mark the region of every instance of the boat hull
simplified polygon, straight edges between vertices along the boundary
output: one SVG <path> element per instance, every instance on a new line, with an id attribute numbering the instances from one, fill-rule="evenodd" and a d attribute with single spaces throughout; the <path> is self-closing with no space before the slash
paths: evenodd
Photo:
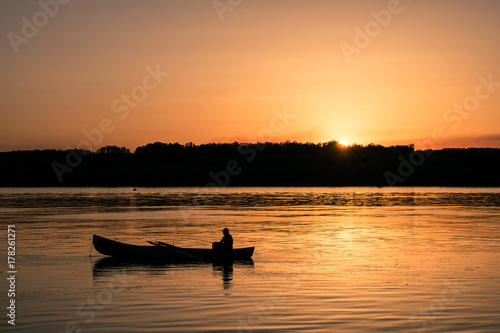
<path id="1" fill-rule="evenodd" d="M 182 248 L 167 244 L 164 246 L 133 245 L 120 242 L 109 239 L 97 235 L 93 235 L 93 246 L 99 253 L 115 257 L 139 260 L 154 260 L 177 261 L 209 261 L 232 260 L 244 260 L 252 258 L 254 247 L 235 249 L 228 251 L 216 251 L 212 249 L 190 248 Z"/>

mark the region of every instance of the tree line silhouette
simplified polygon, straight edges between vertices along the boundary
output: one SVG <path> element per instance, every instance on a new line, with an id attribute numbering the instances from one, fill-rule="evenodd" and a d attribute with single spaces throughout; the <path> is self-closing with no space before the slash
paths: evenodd
<path id="1" fill-rule="evenodd" d="M 125 147 L 105 146 L 94 152 L 82 150 L 40 150 L 0 152 L 0 186 L 199 186 L 386 186 L 390 185 L 405 186 L 500 186 L 500 149 L 486 148 L 452 149 L 416 151 L 413 145 L 403 145 L 386 147 L 376 144 L 343 146 L 335 141 L 323 143 L 301 143 L 288 141 L 280 143 L 211 143 L 202 145 L 157 142 L 138 147 L 133 153 Z"/>

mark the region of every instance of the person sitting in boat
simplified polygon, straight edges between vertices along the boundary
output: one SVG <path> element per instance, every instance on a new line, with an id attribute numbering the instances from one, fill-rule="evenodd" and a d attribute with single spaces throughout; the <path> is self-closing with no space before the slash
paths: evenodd
<path id="1" fill-rule="evenodd" d="M 224 228 L 223 231 L 222 231 L 224 235 L 220 242 L 215 242 L 211 245 L 214 250 L 221 251 L 229 251 L 233 249 L 233 239 L 229 232 L 228 228 Z"/>

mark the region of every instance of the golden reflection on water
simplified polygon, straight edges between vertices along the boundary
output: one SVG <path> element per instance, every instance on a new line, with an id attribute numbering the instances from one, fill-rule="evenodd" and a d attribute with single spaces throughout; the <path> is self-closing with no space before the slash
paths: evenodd
<path id="1" fill-rule="evenodd" d="M 277 206 L 225 206 L 187 207 L 189 219 L 185 214 L 186 207 L 108 207 L 106 212 L 52 207 L 0 212 L 3 218 L 16 219 L 19 235 L 19 315 L 18 332 L 63 332 L 68 322 L 74 322 L 84 332 L 233 332 L 498 332 L 500 328 L 498 313 L 500 306 L 500 211 L 498 207 L 484 206 L 413 205 L 368 206 L 289 205 Z M 103 257 L 95 253 L 89 258 L 91 234 L 97 234 L 129 243 L 145 245 L 147 240 L 161 240 L 185 247 L 209 247 L 211 242 L 220 239 L 221 227 L 228 227 L 235 240 L 235 247 L 256 246 L 253 261 L 228 264 L 196 263 L 162 263 L 126 262 Z M 293 197 L 293 189 L 279 192 L 279 200 L 306 200 L 302 192 Z M 411 199 L 436 196 L 436 192 L 411 194 Z M 240 190 L 239 198 L 258 195 Z M 369 194 L 348 193 L 346 200 Z M 311 190 L 317 198 L 330 194 Z M 261 195 L 270 199 L 266 189 Z M 457 197 L 456 190 L 451 190 L 452 197 Z"/>

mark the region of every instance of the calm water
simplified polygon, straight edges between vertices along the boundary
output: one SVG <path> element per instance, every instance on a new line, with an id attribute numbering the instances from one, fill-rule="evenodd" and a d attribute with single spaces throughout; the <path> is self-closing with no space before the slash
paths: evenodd
<path id="1" fill-rule="evenodd" d="M 500 332 L 500 189 L 400 188 L 278 188 L 195 189 L 140 188 L 135 193 L 129 188 L 81 188 L 75 189 L 0 189 L 1 243 L 1 300 L 4 311 L 7 304 L 7 225 L 16 225 L 16 327 L 8 325 L 5 313 L 0 324 L 0 331 L 25 332 L 407 332 Z M 220 239 L 222 227 L 229 227 L 235 240 L 235 247 L 256 246 L 253 261 L 221 265 L 206 263 L 152 265 L 117 262 L 93 252 L 90 258 L 92 233 L 135 244 L 147 244 L 146 240 L 161 240 L 181 246 L 209 247 L 211 242 Z"/>

